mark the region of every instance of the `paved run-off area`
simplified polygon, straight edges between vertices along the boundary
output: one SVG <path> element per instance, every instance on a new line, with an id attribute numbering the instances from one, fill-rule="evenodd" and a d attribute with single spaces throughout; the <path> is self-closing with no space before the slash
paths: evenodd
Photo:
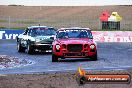
<path id="1" fill-rule="evenodd" d="M 98 45 L 98 60 L 96 61 L 92 61 L 80 58 L 81 59 L 70 59 L 62 60 L 58 62 L 53 63 L 51 60 L 51 54 L 39 53 L 37 53 L 33 55 L 29 55 L 25 53 L 18 53 L 16 49 L 16 41 L 0 40 L 0 55 L 6 55 L 10 56 L 17 57 L 20 59 L 22 59 L 29 60 L 33 62 L 33 64 L 25 66 L 17 67 L 17 66 L 14 68 L 10 68 L 0 69 L 0 74 L 7 74 L 24 73 L 22 74 L 28 73 L 45 72 L 56 72 L 75 71 L 80 66 L 85 69 L 90 70 L 101 70 L 122 69 L 132 69 L 132 43 L 97 43 Z"/>

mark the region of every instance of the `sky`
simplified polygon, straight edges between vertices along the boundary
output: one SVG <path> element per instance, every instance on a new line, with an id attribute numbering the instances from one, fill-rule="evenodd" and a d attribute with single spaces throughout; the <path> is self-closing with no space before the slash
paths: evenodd
<path id="1" fill-rule="evenodd" d="M 15 4 L 19 5 L 32 6 L 91 6 L 98 5 L 96 6 L 101 5 L 132 5 L 132 0 L 0 0 L 0 5 L 6 5 Z"/>

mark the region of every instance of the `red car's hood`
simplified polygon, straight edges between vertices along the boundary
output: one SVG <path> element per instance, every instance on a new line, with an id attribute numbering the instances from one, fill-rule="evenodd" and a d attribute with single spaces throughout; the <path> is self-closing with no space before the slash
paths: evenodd
<path id="1" fill-rule="evenodd" d="M 89 44 L 93 42 L 93 40 L 92 39 L 84 38 L 69 38 L 67 39 L 58 39 L 57 41 L 61 44 Z"/>

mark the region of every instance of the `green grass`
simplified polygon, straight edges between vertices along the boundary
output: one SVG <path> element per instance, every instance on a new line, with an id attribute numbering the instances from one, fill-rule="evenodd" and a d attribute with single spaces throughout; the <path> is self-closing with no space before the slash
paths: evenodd
<path id="1" fill-rule="evenodd" d="M 0 22 L 7 22 L 7 20 L 0 20 Z"/>
<path id="2" fill-rule="evenodd" d="M 7 27 L 0 27 L 0 29 L 5 29 Z"/>
<path id="3" fill-rule="evenodd" d="M 15 27 L 9 29 L 17 30 L 21 29 L 25 30 L 26 27 L 16 27 L 14 28 Z"/>
<path id="4" fill-rule="evenodd" d="M 23 30 L 27 27 L 12 27 L 14 28 L 9 28 L 13 30 L 18 30 L 23 29 Z M 8 27 L 0 27 L 0 29 L 9 29 Z"/>
<path id="5" fill-rule="evenodd" d="M 98 22 L 98 20 L 88 21 L 90 20 L 84 20 L 86 19 L 82 20 L 74 20 L 74 21 L 70 19 L 69 20 L 61 19 L 35 19 L 37 20 L 33 19 L 22 19 L 24 20 L 19 19 L 15 20 L 11 20 L 10 24 L 9 25 L 8 20 L 5 20 L 1 19 L 0 22 L 1 25 L 0 26 L 1 26 L 0 29 L 4 29 L 6 28 L 7 30 L 10 25 L 10 29 L 16 30 L 19 29 L 24 29 L 28 27 L 28 26 L 37 25 L 40 23 L 40 25 L 43 25 L 52 26 L 56 28 L 67 27 L 73 26 L 84 27 L 88 27 L 92 29 L 94 31 L 132 31 L 132 27 L 131 29 L 132 26 L 131 26 L 129 21 L 129 24 L 127 23 L 124 24 L 122 28 L 122 25 L 120 30 L 112 29 L 106 29 L 108 30 L 104 29 L 100 29 L 101 27 L 101 23 Z"/>
<path id="6" fill-rule="evenodd" d="M 35 24 L 39 22 L 35 21 L 14 21 L 13 23 L 26 24 Z"/>

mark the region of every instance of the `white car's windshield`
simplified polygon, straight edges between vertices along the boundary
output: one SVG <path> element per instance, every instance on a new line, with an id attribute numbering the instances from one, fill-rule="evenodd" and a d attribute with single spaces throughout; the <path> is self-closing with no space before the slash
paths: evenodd
<path id="1" fill-rule="evenodd" d="M 34 36 L 46 36 L 55 35 L 56 33 L 54 28 L 35 28 L 31 29 L 31 35 Z"/>

